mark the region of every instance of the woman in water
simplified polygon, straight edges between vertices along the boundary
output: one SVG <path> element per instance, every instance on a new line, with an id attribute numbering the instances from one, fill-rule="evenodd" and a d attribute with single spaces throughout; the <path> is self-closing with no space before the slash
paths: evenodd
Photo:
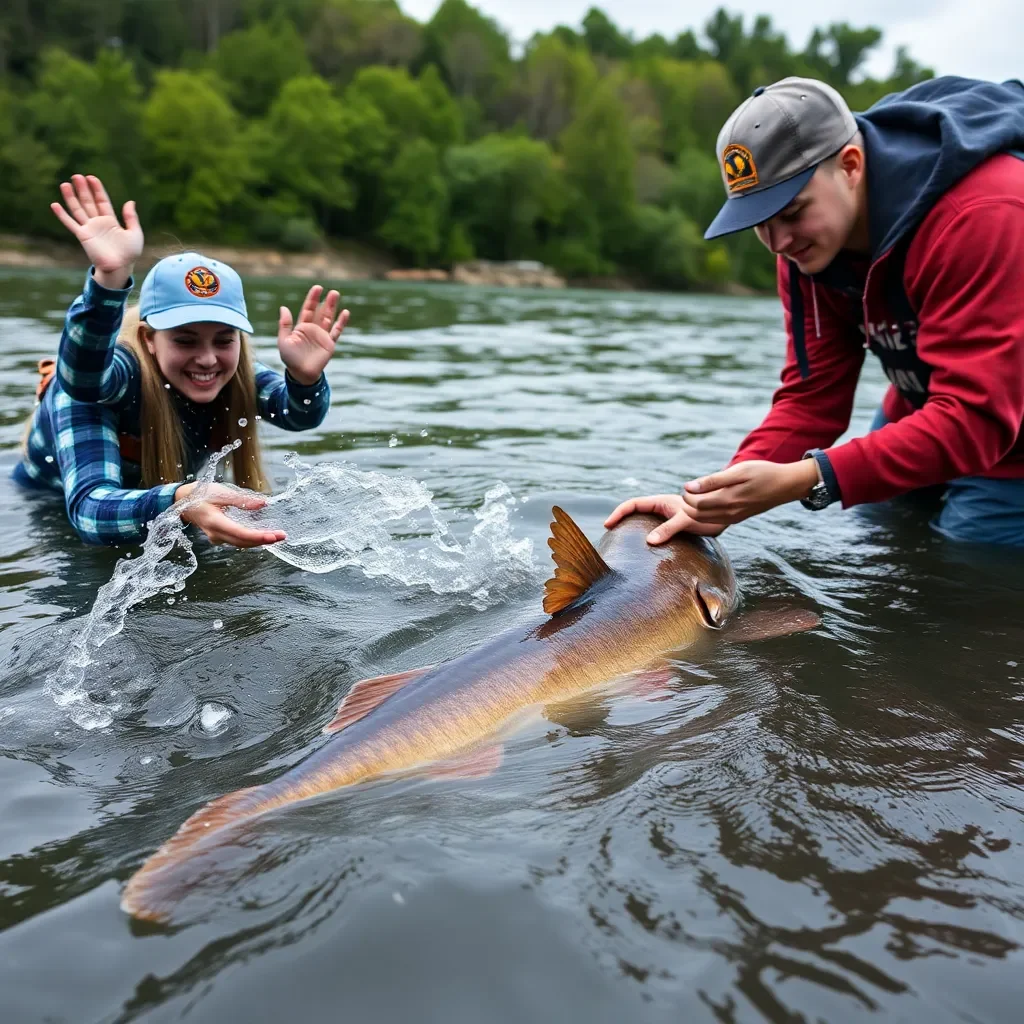
<path id="1" fill-rule="evenodd" d="M 50 204 L 56 216 L 78 240 L 91 263 L 83 291 L 68 309 L 57 358 L 40 364 L 39 402 L 27 428 L 22 461 L 14 469 L 14 479 L 34 488 L 63 492 L 70 521 L 85 542 L 115 544 L 142 540 L 149 523 L 172 504 L 183 503 L 181 519 L 200 528 L 213 543 L 249 547 L 283 541 L 284 532 L 248 528 L 224 514 L 227 507 L 258 508 L 266 501 L 250 492 L 269 490 L 257 439 L 257 418 L 292 431 L 319 426 L 330 405 L 330 391 L 324 372 L 350 314 L 346 309 L 336 316 L 339 293 L 331 290 L 322 304 L 319 284 L 309 290 L 296 323 L 286 306 L 279 309 L 278 348 L 286 369 L 283 375 L 254 361 L 246 335 L 252 333 L 240 278 L 228 265 L 193 252 L 165 257 L 150 270 L 142 284 L 138 307 L 125 312 L 134 266 L 143 249 L 143 233 L 133 201 L 124 204 L 122 226 L 98 177 L 75 175 L 60 186 L 64 204 Z M 240 438 L 231 458 L 234 483 L 250 493 L 213 482 L 193 502 L 194 478 L 209 454 Z"/>

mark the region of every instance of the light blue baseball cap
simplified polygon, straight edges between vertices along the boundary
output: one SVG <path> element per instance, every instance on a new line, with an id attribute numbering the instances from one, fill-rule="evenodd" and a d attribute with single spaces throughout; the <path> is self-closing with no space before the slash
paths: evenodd
<path id="1" fill-rule="evenodd" d="M 248 318 L 242 283 L 238 274 L 229 265 L 194 252 L 166 256 L 153 266 L 146 276 L 141 287 L 139 310 L 140 318 L 156 330 L 166 330 L 197 322 L 221 323 L 252 334 L 253 328 Z"/>

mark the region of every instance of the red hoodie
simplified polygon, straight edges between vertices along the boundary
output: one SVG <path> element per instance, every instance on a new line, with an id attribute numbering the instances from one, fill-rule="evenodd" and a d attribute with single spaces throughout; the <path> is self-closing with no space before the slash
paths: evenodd
<path id="1" fill-rule="evenodd" d="M 942 195 L 922 220 L 906 250 L 901 286 L 916 316 L 916 361 L 925 366 L 923 375 L 886 368 L 892 382 L 882 405 L 890 424 L 865 436 L 830 448 L 849 425 L 854 395 L 867 346 L 883 357 L 909 355 L 913 363 L 914 332 L 894 306 L 892 280 L 901 260 L 890 249 L 867 269 L 862 304 L 838 289 L 799 275 L 806 352 L 805 375 L 801 374 L 792 326 L 790 264 L 783 257 L 778 260 L 778 288 L 784 309 L 788 356 L 770 410 L 762 424 L 745 438 L 731 463 L 756 459 L 778 462 L 797 461 L 810 448 L 824 448 L 834 472 L 844 507 L 884 500 L 909 491 L 966 476 L 1024 478 L 1024 160 L 1002 154 L 986 160 Z M 919 403 L 903 397 L 920 391 Z"/>

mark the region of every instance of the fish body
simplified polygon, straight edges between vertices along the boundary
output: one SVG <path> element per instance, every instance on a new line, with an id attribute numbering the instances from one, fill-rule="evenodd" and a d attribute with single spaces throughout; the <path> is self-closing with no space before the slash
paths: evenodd
<path id="1" fill-rule="evenodd" d="M 550 541 L 557 571 L 546 585 L 545 614 L 507 630 L 461 656 L 437 666 L 363 680 L 353 686 L 325 730 L 335 734 L 323 747 L 274 782 L 229 793 L 196 812 L 130 879 L 123 894 L 122 908 L 137 917 L 163 920 L 168 902 L 187 882 L 187 861 L 222 839 L 224 832 L 258 815 L 333 790 L 409 771 L 462 775 L 485 774 L 496 766 L 500 737 L 532 710 L 581 696 L 625 675 L 665 665 L 665 655 L 687 649 L 727 623 L 737 603 L 736 580 L 729 560 L 718 540 L 680 534 L 662 546 L 648 546 L 645 536 L 662 520 L 646 515 L 631 515 L 607 532 L 596 550 L 564 512 L 556 508 Z"/>

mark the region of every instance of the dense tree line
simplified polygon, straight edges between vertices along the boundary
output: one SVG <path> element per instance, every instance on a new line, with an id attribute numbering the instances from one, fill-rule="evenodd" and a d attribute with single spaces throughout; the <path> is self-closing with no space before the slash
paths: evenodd
<path id="1" fill-rule="evenodd" d="M 406 16 L 391 0 L 9 0 L 0 12 L 0 179 L 10 200 L 0 206 L 0 230 L 42 235 L 61 232 L 48 209 L 59 181 L 75 170 L 100 174 L 116 203 L 135 197 L 145 224 L 188 238 L 310 249 L 332 239 L 356 239 L 386 248 L 410 265 L 446 265 L 469 258 L 540 259 L 572 277 L 625 271 L 667 288 L 699 287 L 732 278 L 757 287 L 771 286 L 773 265 L 749 234 L 709 246 L 701 235 L 724 196 L 713 148 L 722 121 L 751 89 L 789 74 L 814 75 L 838 87 L 856 110 L 932 74 L 900 50 L 891 77 L 881 82 L 860 75 L 865 59 L 882 38 L 878 29 L 835 24 L 813 33 L 803 50 L 794 49 L 763 15 L 750 24 L 720 8 L 701 31 L 636 40 L 592 8 L 577 27 L 561 26 L 516 48 L 497 24 L 463 0 L 445 0 L 425 25 Z"/>

